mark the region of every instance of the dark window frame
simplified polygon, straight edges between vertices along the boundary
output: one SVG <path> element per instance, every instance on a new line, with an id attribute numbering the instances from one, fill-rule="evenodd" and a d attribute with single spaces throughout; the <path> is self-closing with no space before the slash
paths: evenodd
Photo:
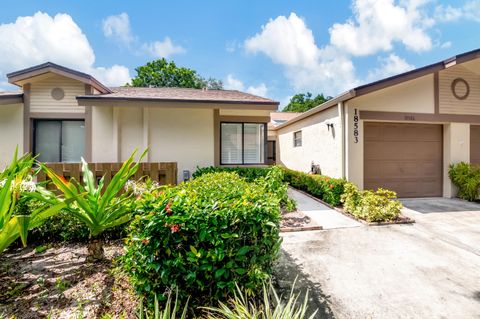
<path id="1" fill-rule="evenodd" d="M 36 137 L 37 123 L 40 122 L 60 122 L 60 130 L 62 133 L 63 127 L 63 122 L 67 121 L 72 122 L 83 122 L 85 126 L 85 119 L 80 119 L 58 118 L 49 118 L 45 119 L 41 118 L 35 118 L 31 120 L 33 121 L 32 129 L 32 154 L 35 156 L 39 155 L 38 154 L 36 148 L 37 147 L 36 142 Z M 60 134 L 59 139 L 59 149 L 60 159 L 59 163 L 64 163 L 63 158 L 62 146 L 63 142 L 62 138 L 62 134 Z"/>
<path id="2" fill-rule="evenodd" d="M 297 131 L 293 132 L 293 147 L 301 147 L 303 143 L 303 137 L 302 130 Z M 300 136 L 299 138 L 296 136 L 299 132 Z"/>
<path id="3" fill-rule="evenodd" d="M 233 121 L 235 122 L 227 121 L 220 121 L 220 143 L 219 147 L 220 147 L 219 153 L 220 159 L 220 165 L 240 165 L 244 166 L 253 165 L 267 165 L 268 161 L 267 159 L 268 153 L 268 144 L 267 146 L 268 138 L 268 134 L 267 123 L 261 122 L 243 122 Z M 222 158 L 222 124 L 242 124 L 242 144 L 241 148 L 242 156 L 242 163 L 223 163 Z M 263 145 L 264 149 L 264 161 L 260 163 L 245 163 L 245 159 L 244 140 L 245 139 L 244 132 L 244 128 L 245 124 L 262 124 L 264 128 L 264 141 Z"/>

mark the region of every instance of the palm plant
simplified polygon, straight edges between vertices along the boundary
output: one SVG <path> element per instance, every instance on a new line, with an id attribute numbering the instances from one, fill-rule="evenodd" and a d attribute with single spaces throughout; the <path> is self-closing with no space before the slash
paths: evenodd
<path id="1" fill-rule="evenodd" d="M 12 161 L 8 167 L 0 173 L 0 253 L 2 252 L 20 236 L 23 245 L 26 246 L 28 231 L 39 226 L 48 218 L 54 215 L 67 205 L 68 201 L 66 202 L 58 200 L 47 191 L 37 186 L 31 179 L 32 167 L 34 160 L 29 154 L 17 158 L 18 151 L 16 150 Z M 36 209 L 28 215 L 15 215 L 14 211 L 20 199 L 28 200 L 33 198 L 40 199 L 47 204 Z"/>
<path id="2" fill-rule="evenodd" d="M 136 163 L 134 159 L 135 152 L 124 162 L 120 169 L 113 177 L 105 188 L 104 175 L 100 180 L 97 187 L 94 175 L 82 157 L 82 163 L 83 183 L 77 181 L 73 178 L 69 181 L 58 175 L 51 169 L 42 164 L 40 166 L 48 176 L 52 182 L 63 195 L 65 199 L 72 199 L 74 203 L 66 208 L 73 216 L 82 222 L 89 228 L 90 234 L 90 241 L 88 245 L 88 261 L 102 260 L 104 257 L 103 242 L 97 236 L 107 229 L 114 227 L 127 222 L 131 219 L 131 212 L 132 194 L 121 192 L 127 182 L 136 172 L 147 150 L 140 157 Z"/>

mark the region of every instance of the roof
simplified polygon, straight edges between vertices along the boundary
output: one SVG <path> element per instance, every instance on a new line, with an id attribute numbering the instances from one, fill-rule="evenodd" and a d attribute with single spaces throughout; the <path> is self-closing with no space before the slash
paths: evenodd
<path id="1" fill-rule="evenodd" d="M 303 113 L 293 112 L 271 112 L 270 115 L 271 120 L 268 124 L 268 129 L 270 130 L 276 127 L 277 126 L 282 124 L 302 114 Z"/>
<path id="2" fill-rule="evenodd" d="M 278 106 L 279 102 L 251 94 L 233 90 L 220 90 L 200 89 L 164 87 L 160 88 L 132 87 L 115 87 L 111 89 L 112 93 L 106 94 L 85 95 L 77 97 L 77 100 L 115 101 L 155 101 L 178 102 L 218 103 L 249 104 L 257 104 Z"/>
<path id="3" fill-rule="evenodd" d="M 110 89 L 97 80 L 91 75 L 68 68 L 51 62 L 48 62 L 21 70 L 9 73 L 7 76 L 9 83 L 18 85 L 17 83 L 29 78 L 50 72 L 75 79 L 85 83 L 91 85 L 95 88 L 102 93 L 111 93 Z"/>
<path id="4" fill-rule="evenodd" d="M 275 129 L 282 128 L 337 105 L 337 104 L 365 94 L 392 86 L 427 75 L 434 73 L 454 65 L 464 63 L 480 57 L 480 49 L 476 49 L 465 53 L 460 54 L 442 61 L 419 68 L 397 75 L 367 84 L 356 87 L 339 95 L 336 97 L 292 119 L 283 124 L 279 125 Z"/>
<path id="5" fill-rule="evenodd" d="M 12 91 L 0 91 L 0 105 L 11 104 L 22 103 L 23 101 L 23 93 L 18 91 L 10 92 Z"/>

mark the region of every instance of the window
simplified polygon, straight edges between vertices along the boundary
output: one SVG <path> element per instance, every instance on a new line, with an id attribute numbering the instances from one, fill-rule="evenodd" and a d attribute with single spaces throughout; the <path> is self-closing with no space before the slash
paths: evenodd
<path id="1" fill-rule="evenodd" d="M 298 147 L 302 146 L 302 131 L 298 131 L 293 133 L 293 141 L 294 147 Z"/>
<path id="2" fill-rule="evenodd" d="M 83 120 L 36 120 L 34 124 L 34 153 L 38 155 L 38 160 L 42 162 L 80 162 L 81 157 L 84 156 L 85 144 L 85 124 Z"/>
<path id="3" fill-rule="evenodd" d="M 263 164 L 265 163 L 266 129 L 266 125 L 263 123 L 221 123 L 221 164 Z"/>

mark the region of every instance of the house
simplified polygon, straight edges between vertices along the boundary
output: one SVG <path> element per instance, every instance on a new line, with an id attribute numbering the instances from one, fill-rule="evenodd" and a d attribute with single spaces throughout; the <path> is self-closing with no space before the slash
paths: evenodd
<path id="1" fill-rule="evenodd" d="M 292 112 L 270 112 L 270 121 L 267 126 L 268 130 L 268 134 L 267 157 L 267 163 L 270 165 L 276 164 L 276 142 L 277 144 L 276 137 L 277 139 L 276 133 L 274 129 L 279 125 L 284 123 L 300 115 L 302 113 Z"/>
<path id="2" fill-rule="evenodd" d="M 322 173 L 334 177 L 343 177 L 365 189 L 382 187 L 396 191 L 400 197 L 433 197 L 438 196 L 451 197 L 456 194 L 448 175 L 448 165 L 462 161 L 480 164 L 480 50 L 474 50 L 443 61 L 352 89 L 274 128 L 277 142 L 277 162 L 290 168 L 308 172 L 313 164 L 318 166 Z"/>
<path id="3" fill-rule="evenodd" d="M 238 91 L 174 88 L 107 87 L 91 76 L 53 63 L 46 63 L 6 75 L 9 82 L 20 87 L 21 92 L 0 92 L 0 163 L 3 167 L 10 159 L 16 146 L 24 151 L 39 154 L 39 160 L 46 162 L 78 162 L 82 156 L 89 162 L 122 162 L 136 149 L 150 148 L 146 160 L 152 162 L 178 162 L 178 180 L 182 181 L 184 170 L 187 175 L 199 166 L 222 165 L 262 165 L 267 163 L 267 125 L 270 121 L 270 112 L 278 108 L 278 102 Z"/>

